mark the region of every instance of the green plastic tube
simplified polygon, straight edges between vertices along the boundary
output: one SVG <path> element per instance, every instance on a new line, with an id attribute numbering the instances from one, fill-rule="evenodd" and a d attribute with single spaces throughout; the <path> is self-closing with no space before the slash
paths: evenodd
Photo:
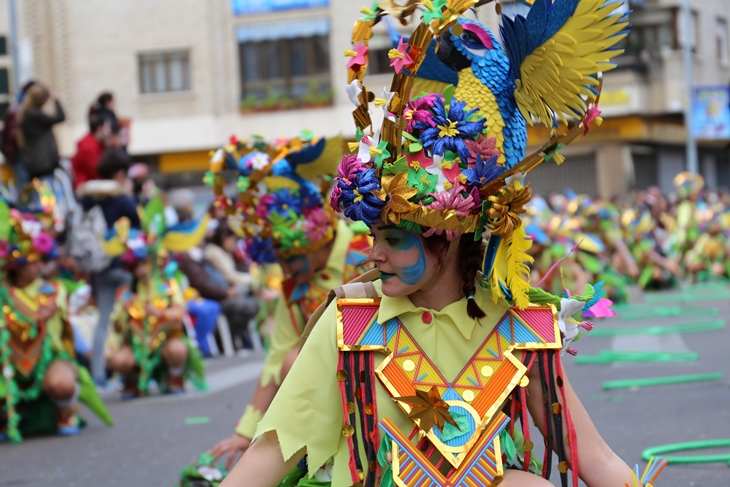
<path id="1" fill-rule="evenodd" d="M 654 447 L 644 450 L 641 457 L 647 462 L 652 456 L 660 456 L 665 459 L 671 464 L 691 464 L 706 463 L 727 462 L 730 466 L 730 453 L 710 455 L 686 456 L 668 456 L 663 454 L 684 451 L 711 448 L 730 447 L 730 439 L 715 439 L 671 444 Z"/>
<path id="2" fill-rule="evenodd" d="M 696 361 L 698 358 L 698 354 L 694 352 L 664 352 L 642 351 L 621 351 L 603 350 L 597 355 L 580 355 L 575 358 L 575 363 L 582 364 L 603 364 L 623 362 L 685 362 Z"/>
<path id="3" fill-rule="evenodd" d="M 711 373 L 709 374 L 701 374 L 648 378 L 608 381 L 603 383 L 601 387 L 605 390 L 638 387 L 642 387 L 674 384 L 721 380 L 722 378 L 722 373 Z"/>
<path id="4" fill-rule="evenodd" d="M 682 323 L 674 325 L 625 328 L 595 328 L 586 335 L 590 337 L 610 337 L 621 336 L 644 335 L 654 335 L 654 336 L 678 333 L 683 334 L 695 333 L 719 330 L 725 328 L 726 324 L 725 320 L 720 319 L 712 320 Z"/>
<path id="5" fill-rule="evenodd" d="M 716 316 L 720 313 L 717 308 L 713 308 L 689 306 L 669 306 L 665 307 L 650 307 L 623 312 L 619 312 L 621 319 L 625 321 L 642 320 L 646 319 L 663 318 L 689 317 L 708 316 Z"/>

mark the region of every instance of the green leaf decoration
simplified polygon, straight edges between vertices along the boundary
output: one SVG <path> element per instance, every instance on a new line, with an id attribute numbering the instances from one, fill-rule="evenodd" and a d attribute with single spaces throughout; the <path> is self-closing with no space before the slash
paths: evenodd
<path id="1" fill-rule="evenodd" d="M 436 186 L 438 182 L 438 175 L 430 174 L 421 167 L 417 171 L 412 168 L 408 169 L 408 185 L 418 191 L 417 195 L 415 197 L 415 201 L 419 201 L 430 193 L 432 193 L 436 190 Z"/>
<path id="2" fill-rule="evenodd" d="M 538 304 L 552 304 L 559 305 L 560 301 L 560 297 L 550 293 L 542 289 L 538 288 L 531 287 L 527 294 L 529 299 L 531 303 Z"/>
<path id="3" fill-rule="evenodd" d="M 454 96 L 455 92 L 455 89 L 454 85 L 450 84 L 444 89 L 442 93 L 444 98 L 444 104 L 445 106 L 449 106 L 451 101 Z"/>
<path id="4" fill-rule="evenodd" d="M 4 200 L 0 200 L 0 239 L 4 240 L 8 240 L 10 236 L 11 227 L 9 222 L 10 216 L 10 212 L 9 208 L 7 204 Z"/>
<path id="5" fill-rule="evenodd" d="M 408 166 L 406 158 L 403 156 L 398 159 L 392 163 L 387 163 L 383 165 L 382 175 L 387 175 L 391 174 L 394 175 L 408 170 Z"/>
<path id="6" fill-rule="evenodd" d="M 164 212 L 165 208 L 164 203 L 158 195 L 151 199 L 144 208 L 142 223 L 143 228 L 146 232 L 150 232 L 150 226 L 157 218 L 159 215 L 158 228 L 153 229 L 161 233 L 156 234 L 161 235 L 165 232 L 164 223 Z M 159 226 L 161 221 L 161 227 Z"/>

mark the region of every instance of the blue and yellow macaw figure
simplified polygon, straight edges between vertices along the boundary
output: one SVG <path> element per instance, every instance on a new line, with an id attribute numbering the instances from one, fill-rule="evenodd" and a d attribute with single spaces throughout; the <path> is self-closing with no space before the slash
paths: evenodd
<path id="1" fill-rule="evenodd" d="M 624 52 L 615 46 L 628 34 L 625 14 L 615 12 L 623 3 L 603 0 L 535 0 L 526 17 L 518 15 L 513 18 L 502 15 L 501 44 L 488 28 L 475 21 L 462 18 L 445 34 L 440 37 L 436 56 L 449 69 L 427 69 L 437 60 L 431 59 L 417 75 L 426 80 L 453 84 L 453 71 L 457 72 L 456 97 L 467 102 L 467 109 L 478 107 L 487 120 L 488 137 L 497 137 L 497 149 L 504 154 L 499 157 L 498 163 L 511 167 L 524 159 L 527 135 L 527 124 L 541 123 L 553 128 L 558 121 L 567 122 L 567 116 L 582 117 L 588 110 L 586 100 L 594 100 L 598 93 L 597 73 L 615 68 L 610 59 Z"/>

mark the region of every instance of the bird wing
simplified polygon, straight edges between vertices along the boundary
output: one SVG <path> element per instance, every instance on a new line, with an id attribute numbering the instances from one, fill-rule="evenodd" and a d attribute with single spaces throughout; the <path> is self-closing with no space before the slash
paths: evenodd
<path id="1" fill-rule="evenodd" d="M 518 107 L 529 124 L 536 120 L 552 127 L 556 118 L 566 122 L 566 115 L 581 117 L 587 110 L 585 98 L 594 99 L 597 94 L 597 73 L 612 69 L 616 66 L 610 60 L 624 52 L 615 46 L 628 34 L 628 23 L 624 14 L 615 12 L 621 3 L 607 0 L 535 0 L 526 18 L 518 15 L 513 19 L 503 16 L 501 31 L 502 40 L 511 65 L 511 74 L 516 84 L 514 94 Z"/>

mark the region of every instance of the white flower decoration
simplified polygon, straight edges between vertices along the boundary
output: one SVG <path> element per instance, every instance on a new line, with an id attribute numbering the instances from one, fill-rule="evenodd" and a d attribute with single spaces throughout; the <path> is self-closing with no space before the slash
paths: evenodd
<path id="1" fill-rule="evenodd" d="M 517 181 L 521 184 L 523 184 L 523 179 L 524 181 L 525 174 L 521 172 L 519 172 L 515 174 L 506 178 L 505 181 L 505 187 L 513 186 L 512 185 L 513 182 Z"/>
<path id="2" fill-rule="evenodd" d="M 369 163 L 374 156 L 371 152 L 371 148 L 377 147 L 380 141 L 380 132 L 378 129 L 371 138 L 371 136 L 364 136 L 360 142 L 358 153 L 358 158 L 364 163 Z"/>
<path id="3" fill-rule="evenodd" d="M 270 161 L 268 155 L 260 153 L 251 158 L 249 161 L 251 166 L 255 170 L 263 171 L 268 165 Z"/>
<path id="4" fill-rule="evenodd" d="M 360 86 L 360 82 L 356 79 L 351 82 L 351 83 L 347 85 L 346 90 L 347 95 L 350 100 L 356 107 L 360 105 L 359 96 L 362 91 Z"/>
<path id="5" fill-rule="evenodd" d="M 562 355 L 579 333 L 579 327 L 580 323 L 571 317 L 582 310 L 584 306 L 583 302 L 572 299 L 563 298 L 560 303 L 561 308 L 558 314 L 558 324 L 560 329 L 564 336 L 563 341 Z"/>
<path id="6" fill-rule="evenodd" d="M 24 234 L 25 234 L 31 238 L 35 238 L 40 234 L 42 230 L 42 226 L 39 221 L 29 220 L 21 220 L 21 228 Z"/>
<path id="7" fill-rule="evenodd" d="M 444 173 L 442 168 L 442 164 L 444 164 L 444 156 L 433 155 L 433 164 L 430 166 L 424 168 L 424 170 L 430 174 L 438 176 L 438 180 L 436 186 L 436 193 L 440 193 L 445 191 L 445 183 L 451 184 L 450 182 Z"/>

